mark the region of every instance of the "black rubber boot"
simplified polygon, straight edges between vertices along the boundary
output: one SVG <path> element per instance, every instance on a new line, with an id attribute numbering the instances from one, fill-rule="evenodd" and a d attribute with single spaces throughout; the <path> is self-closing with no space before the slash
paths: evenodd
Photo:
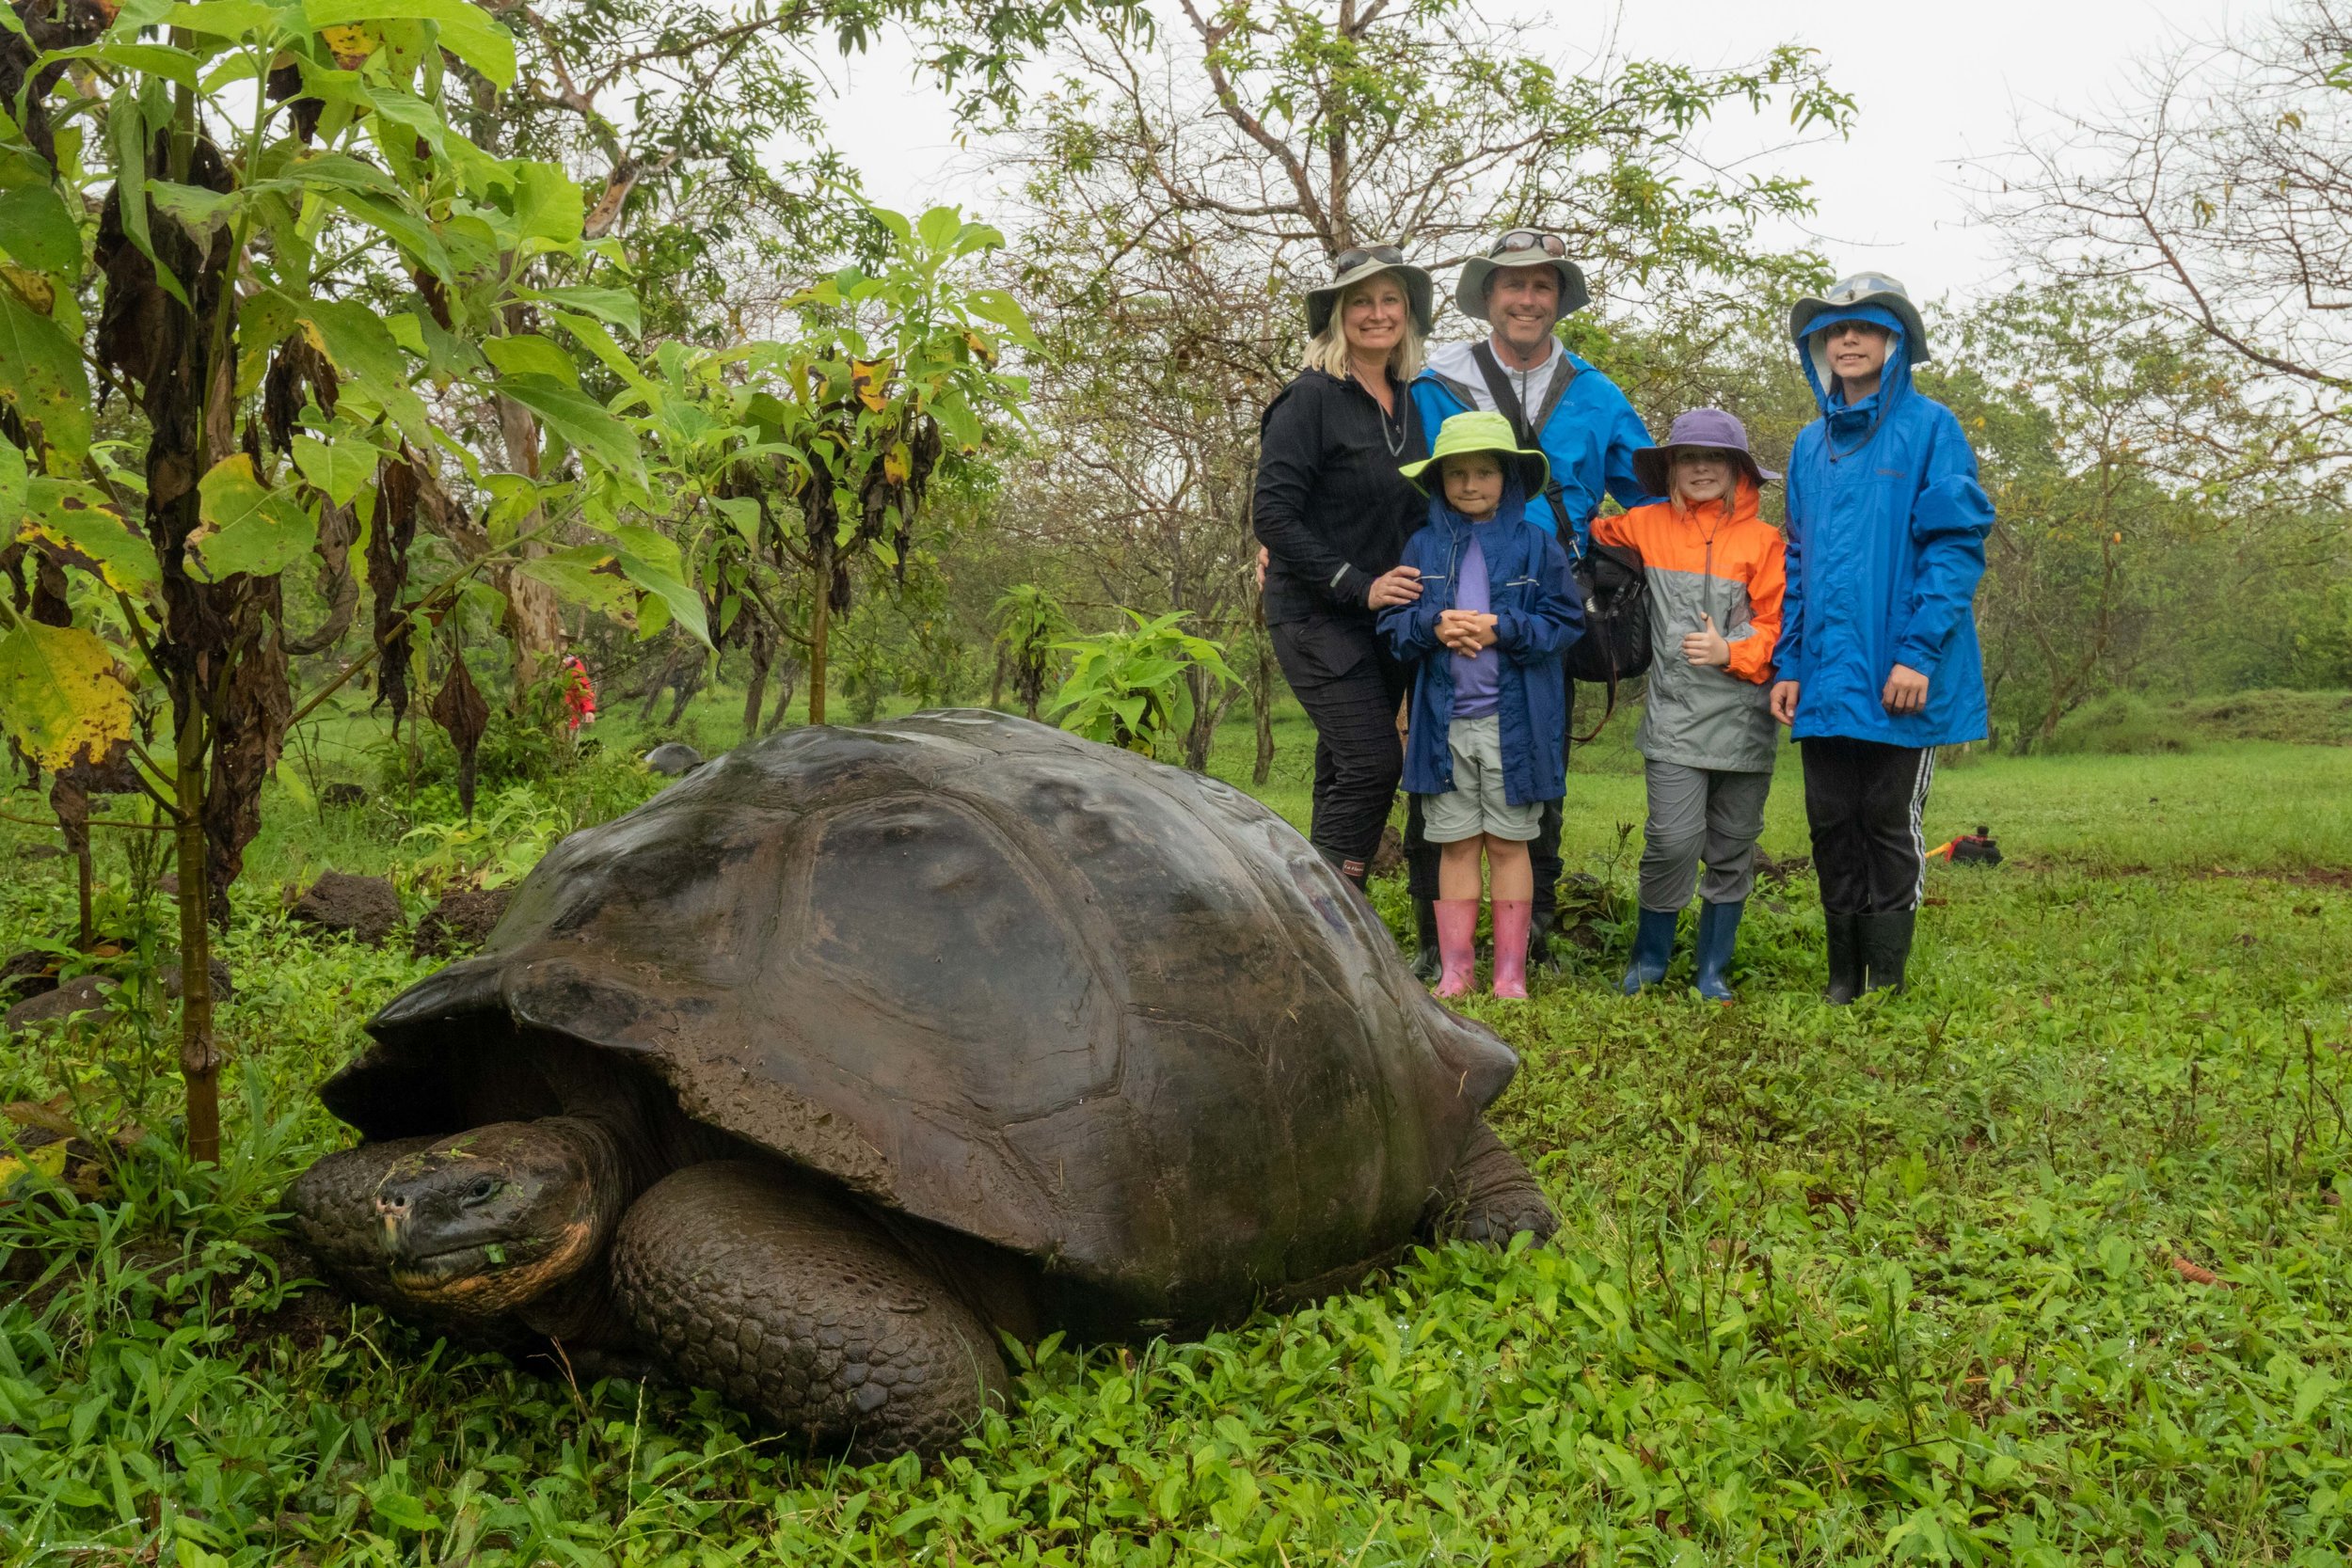
<path id="1" fill-rule="evenodd" d="M 1861 924 L 1866 917 L 1824 911 L 1828 960 L 1828 983 L 1822 998 L 1832 1006 L 1848 1006 L 1863 991 L 1865 980 L 1865 960 L 1861 945 Z"/>
<path id="2" fill-rule="evenodd" d="M 1552 942 L 1552 934 L 1557 922 L 1557 913 L 1553 911 L 1537 911 L 1533 914 L 1529 939 L 1527 961 L 1529 972 L 1558 973 L 1562 967 L 1561 960 Z"/>
<path id="3" fill-rule="evenodd" d="M 1889 990 L 1900 995 L 1906 989 L 1905 974 L 1915 927 L 1915 911 L 1909 911 L 1859 916 L 1861 948 L 1866 973 L 1864 990 Z"/>
<path id="4" fill-rule="evenodd" d="M 1417 949 L 1410 967 L 1415 977 L 1424 985 L 1435 985 L 1441 976 L 1441 965 L 1435 906 L 1432 900 L 1415 898 L 1413 902 L 1417 933 Z"/>

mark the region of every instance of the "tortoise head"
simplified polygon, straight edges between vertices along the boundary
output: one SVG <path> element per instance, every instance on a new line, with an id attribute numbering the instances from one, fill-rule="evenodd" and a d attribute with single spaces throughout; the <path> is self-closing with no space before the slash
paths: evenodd
<path id="1" fill-rule="evenodd" d="M 566 1117 L 493 1124 L 468 1130 L 395 1161 L 376 1187 L 373 1202 L 381 1246 L 389 1256 L 391 1280 L 402 1294 L 442 1310 L 474 1317 L 505 1311 L 532 1300 L 573 1275 L 603 1253 L 621 1208 L 623 1175 L 608 1136 L 589 1123 Z"/>

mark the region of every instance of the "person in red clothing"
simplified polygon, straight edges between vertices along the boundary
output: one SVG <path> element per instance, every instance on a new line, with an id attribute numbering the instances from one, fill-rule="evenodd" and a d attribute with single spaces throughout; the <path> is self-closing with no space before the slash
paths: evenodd
<path id="1" fill-rule="evenodd" d="M 1648 809 L 1640 878 L 1641 910 L 1632 957 L 1621 988 L 1629 995 L 1664 979 L 1679 913 L 1696 888 L 1703 899 L 1697 932 L 1697 990 L 1710 1001 L 1733 1001 L 1727 974 L 1738 926 L 1753 882 L 1754 860 L 1777 744 L 1769 698 L 1785 588 L 1785 544 L 1760 513 L 1761 485 L 1778 476 L 1757 466 L 1736 417 L 1704 408 L 1677 418 L 1666 444 L 1633 453 L 1635 471 L 1645 487 L 1671 499 L 1593 522 L 1594 539 L 1638 551 L 1645 572 L 1655 657 L 1635 745 L 1645 757 Z"/>
<path id="2" fill-rule="evenodd" d="M 596 695 L 583 662 L 576 656 L 567 655 L 561 660 L 565 683 L 563 695 L 567 716 L 567 731 L 576 734 L 584 723 L 593 723 L 597 714 Z"/>

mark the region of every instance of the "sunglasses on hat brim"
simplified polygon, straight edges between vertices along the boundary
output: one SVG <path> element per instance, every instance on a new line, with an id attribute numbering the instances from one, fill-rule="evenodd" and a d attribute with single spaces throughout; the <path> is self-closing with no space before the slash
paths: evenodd
<path id="1" fill-rule="evenodd" d="M 1405 260 L 1402 250 L 1395 245 L 1354 246 L 1338 254 L 1332 263 L 1334 278 L 1343 277 L 1366 265 L 1375 263 L 1386 266 L 1401 265 Z"/>
<path id="2" fill-rule="evenodd" d="M 1552 259 L 1565 259 L 1568 250 L 1563 237 L 1553 232 L 1528 229 L 1508 231 L 1499 239 L 1487 254 L 1489 259 L 1537 250 Z"/>

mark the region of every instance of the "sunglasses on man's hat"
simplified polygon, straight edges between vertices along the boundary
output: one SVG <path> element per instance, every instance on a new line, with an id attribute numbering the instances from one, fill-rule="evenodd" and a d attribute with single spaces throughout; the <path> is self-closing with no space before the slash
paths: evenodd
<path id="1" fill-rule="evenodd" d="M 1487 253 L 1488 259 L 1537 250 L 1551 259 L 1565 259 L 1568 250 L 1563 237 L 1553 232 L 1531 229 L 1510 230 L 1500 238 Z"/>

